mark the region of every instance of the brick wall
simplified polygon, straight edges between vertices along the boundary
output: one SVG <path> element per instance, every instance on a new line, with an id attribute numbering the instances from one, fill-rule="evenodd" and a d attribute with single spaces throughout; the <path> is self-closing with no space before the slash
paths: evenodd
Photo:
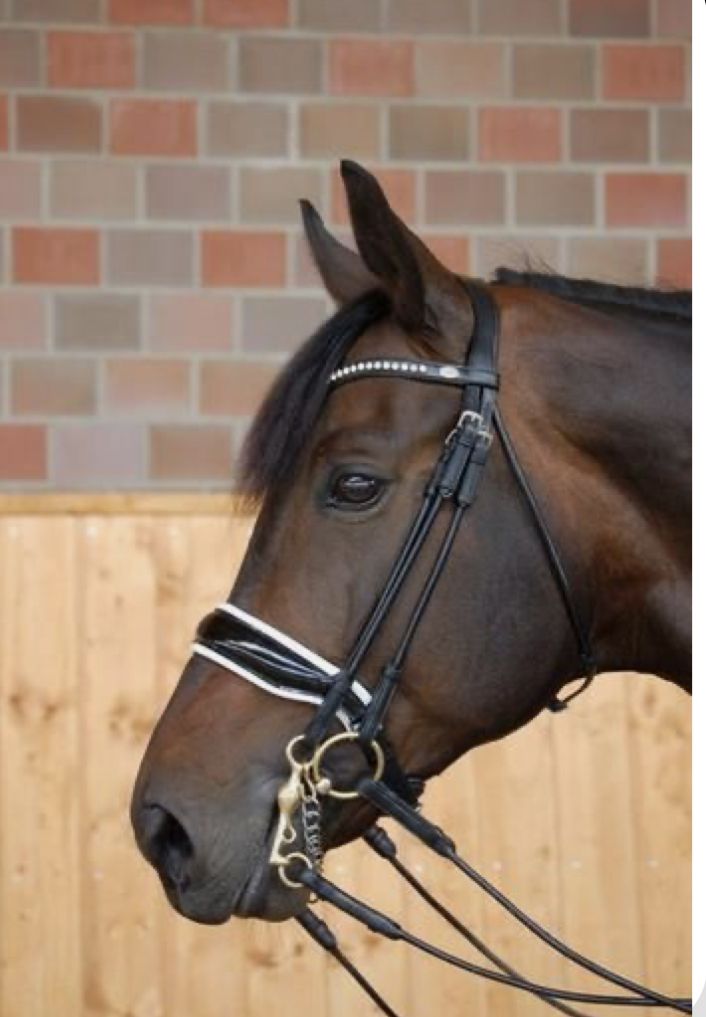
<path id="1" fill-rule="evenodd" d="M 481 274 L 529 255 L 565 272 L 637 283 L 686 284 L 689 280 L 689 0 L 0 0 L 0 486 L 6 489 L 227 487 L 234 453 L 254 408 L 281 363 L 327 311 L 301 240 L 295 199 L 307 195 L 345 236 L 347 217 L 334 163 L 346 154 L 377 170 L 395 206 L 452 268 Z"/>

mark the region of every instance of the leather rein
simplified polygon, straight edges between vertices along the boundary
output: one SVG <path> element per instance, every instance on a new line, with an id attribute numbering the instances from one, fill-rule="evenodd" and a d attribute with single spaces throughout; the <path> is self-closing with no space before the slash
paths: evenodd
<path id="1" fill-rule="evenodd" d="M 558 712 L 590 685 L 598 669 L 589 633 L 581 617 L 562 560 L 502 419 L 497 400 L 500 381 L 498 367 L 499 318 L 490 288 L 466 281 L 476 318 L 464 365 L 392 358 L 357 361 L 337 368 L 328 380 L 332 389 L 366 378 L 387 378 L 453 386 L 462 390 L 458 420 L 446 439 L 419 506 L 385 582 L 340 668 L 275 628 L 232 604 L 222 604 L 200 624 L 192 651 L 278 697 L 317 706 L 305 732 L 292 740 L 285 751 L 291 773 L 278 794 L 278 819 L 269 860 L 285 885 L 292 888 L 305 888 L 389 939 L 401 940 L 463 970 L 532 993 L 560 1011 L 577 1016 L 570 1002 L 635 1006 L 663 1006 L 690 1014 L 691 1000 L 669 997 L 631 981 L 580 955 L 531 919 L 459 856 L 451 839 L 419 813 L 419 798 L 424 782 L 404 772 L 385 736 L 384 722 L 400 680 L 413 640 L 451 552 L 464 515 L 475 501 L 495 432 L 543 548 L 576 641 L 583 683 L 563 700 L 553 696 L 547 707 Z M 439 949 L 412 935 L 391 919 L 333 885 L 322 875 L 321 798 L 341 799 L 365 798 L 380 814 L 389 816 L 460 870 L 533 933 L 561 955 L 632 995 L 573 992 L 530 982 L 497 956 L 425 889 L 399 860 L 393 843 L 384 829 L 375 826 L 363 836 L 370 847 L 393 865 L 403 878 L 494 966 L 488 969 Z M 441 543 L 397 644 L 374 689 L 369 690 L 357 680 L 360 668 L 441 514 L 449 516 Z M 345 967 L 383 1012 L 395 1017 L 395 1013 L 339 949 L 332 931 L 308 908 L 297 918 L 304 929 Z M 367 772 L 353 787 L 335 786 L 324 761 L 331 750 L 349 742 L 362 750 Z M 337 720 L 344 727 L 340 734 L 329 734 Z"/>

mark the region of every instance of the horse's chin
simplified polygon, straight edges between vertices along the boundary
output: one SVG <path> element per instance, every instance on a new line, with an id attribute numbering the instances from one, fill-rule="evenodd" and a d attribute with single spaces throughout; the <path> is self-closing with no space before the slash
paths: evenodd
<path id="1" fill-rule="evenodd" d="M 171 905 L 181 916 L 199 924 L 212 925 L 222 925 L 232 918 L 254 918 L 271 922 L 282 922 L 302 912 L 306 906 L 309 894 L 308 890 L 289 888 L 282 883 L 276 870 L 269 864 L 268 855 L 264 853 L 237 893 L 225 887 L 206 893 L 181 889 L 163 882 L 165 893 Z"/>
<path id="2" fill-rule="evenodd" d="M 305 888 L 297 889 L 286 886 L 281 880 L 277 871 L 269 862 L 268 856 L 263 856 L 246 882 L 236 900 L 232 915 L 239 918 L 255 918 L 271 922 L 281 922 L 300 914 L 306 906 L 310 892 Z"/>

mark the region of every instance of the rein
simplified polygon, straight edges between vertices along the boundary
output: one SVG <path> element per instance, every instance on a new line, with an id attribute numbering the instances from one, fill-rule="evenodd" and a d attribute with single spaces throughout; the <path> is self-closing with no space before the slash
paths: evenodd
<path id="1" fill-rule="evenodd" d="M 463 517 L 476 498 L 495 432 L 545 553 L 577 645 L 583 683 L 563 700 L 553 696 L 548 709 L 559 711 L 589 686 L 597 672 L 596 658 L 559 553 L 497 407 L 499 316 L 489 288 L 466 282 L 475 312 L 475 324 L 464 365 L 391 358 L 359 361 L 337 368 L 329 378 L 331 389 L 361 379 L 382 377 L 459 387 L 462 395 L 458 419 L 445 441 L 419 507 L 380 593 L 340 668 L 267 623 L 230 604 L 221 604 L 200 624 L 192 651 L 276 696 L 317 706 L 316 712 L 304 732 L 289 743 L 285 752 L 291 773 L 278 792 L 278 819 L 269 859 L 285 885 L 294 889 L 303 887 L 387 938 L 403 941 L 463 970 L 534 994 L 566 1014 L 578 1015 L 567 1003 L 664 1006 L 690 1014 L 691 1001 L 668 997 L 623 977 L 580 955 L 531 919 L 459 856 L 451 839 L 418 812 L 423 781 L 404 772 L 386 738 L 383 726 L 417 631 L 452 550 Z M 546 944 L 566 958 L 633 995 L 618 996 L 562 990 L 528 981 L 501 960 L 432 896 L 400 862 L 390 837 L 378 826 L 366 833 L 365 842 L 391 863 L 409 884 L 499 970 L 481 967 L 420 940 L 391 919 L 333 885 L 320 873 L 323 859 L 320 828 L 321 798 L 344 799 L 365 798 L 380 814 L 390 816 L 461 871 Z M 435 525 L 444 514 L 448 519 L 438 552 L 414 604 L 398 644 L 371 692 L 356 679 L 362 664 Z M 337 958 L 385 1014 L 396 1015 L 359 971 L 341 953 L 331 930 L 308 909 L 297 918 L 307 933 Z M 352 786 L 335 785 L 325 762 L 329 752 L 344 744 L 358 745 L 370 771 Z M 331 726 L 338 719 L 344 731 L 330 736 Z"/>

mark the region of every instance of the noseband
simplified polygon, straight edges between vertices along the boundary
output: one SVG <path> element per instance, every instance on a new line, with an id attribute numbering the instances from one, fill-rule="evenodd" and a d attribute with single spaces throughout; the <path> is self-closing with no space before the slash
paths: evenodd
<path id="1" fill-rule="evenodd" d="M 200 624 L 192 651 L 277 697 L 317 706 L 306 730 L 286 747 L 290 775 L 278 794 L 279 817 L 270 857 L 286 887 L 305 887 L 382 934 L 433 951 L 385 917 L 332 885 L 321 874 L 320 797 L 365 798 L 381 813 L 392 816 L 436 852 L 447 858 L 554 949 L 585 968 L 634 993 L 634 997 L 612 997 L 556 990 L 527 981 L 498 959 L 463 926 L 463 932 L 504 974 L 465 963 L 465 969 L 529 991 L 566 1013 L 577 1013 L 560 1000 L 575 999 L 597 1003 L 670 1006 L 687 1013 L 686 1001 L 671 999 L 612 973 L 568 948 L 531 920 L 457 856 L 449 838 L 420 815 L 417 804 L 424 782 L 404 772 L 385 736 L 384 724 L 415 636 L 451 552 L 463 517 L 475 501 L 495 432 L 544 551 L 576 641 L 583 683 L 563 701 L 554 696 L 547 707 L 557 712 L 591 683 L 597 671 L 596 660 L 557 548 L 503 422 L 497 402 L 500 380 L 498 370 L 499 319 L 492 293 L 483 285 L 466 282 L 474 310 L 474 329 L 463 365 L 393 358 L 363 360 L 340 366 L 328 379 L 332 390 L 361 379 L 384 378 L 460 388 L 461 400 L 457 421 L 445 440 L 419 506 L 385 582 L 340 668 L 275 628 L 230 603 L 222 604 Z M 422 585 L 398 643 L 371 692 L 357 680 L 361 667 L 441 514 L 447 515 L 447 525 L 434 561 Z M 324 757 L 339 744 L 353 742 L 363 751 L 369 771 L 353 788 L 332 785 Z M 386 1014 L 394 1013 L 340 953 L 331 932 L 311 911 L 299 918 L 307 932 L 340 960 Z M 365 838 L 414 885 L 414 878 L 396 859 L 396 851 L 379 827 Z M 299 838 L 294 820 L 298 813 L 301 822 L 304 851 L 289 850 Z M 464 963 L 437 950 L 434 955 L 464 968 Z M 343 734 L 329 735 L 336 718 L 344 726 Z M 458 928 L 461 924 L 434 901 L 433 905 Z M 430 895 L 416 884 L 415 889 L 429 900 Z"/>

